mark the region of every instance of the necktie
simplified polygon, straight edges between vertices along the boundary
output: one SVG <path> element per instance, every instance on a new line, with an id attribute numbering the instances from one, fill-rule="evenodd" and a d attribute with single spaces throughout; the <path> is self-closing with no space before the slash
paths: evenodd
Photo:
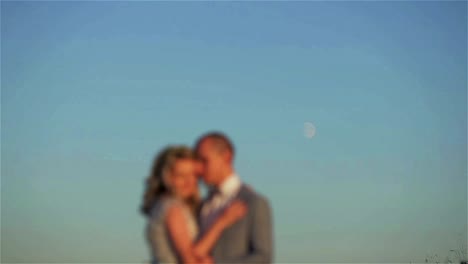
<path id="1" fill-rule="evenodd" d="M 213 199 L 213 198 L 218 196 L 221 195 L 221 191 L 218 189 L 220 188 L 212 187 L 210 191 L 208 196 L 210 201 L 211 200 Z"/>
<path id="2" fill-rule="evenodd" d="M 205 231 L 212 225 L 214 221 L 217 217 L 218 209 L 219 209 L 220 199 L 222 194 L 218 188 L 211 188 L 208 194 L 207 203 L 202 213 L 203 214 L 202 223 L 202 229 Z"/>

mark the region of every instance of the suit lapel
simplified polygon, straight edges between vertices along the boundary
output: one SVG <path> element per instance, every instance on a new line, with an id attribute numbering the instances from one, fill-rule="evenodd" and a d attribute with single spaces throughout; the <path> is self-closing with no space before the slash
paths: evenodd
<path id="1" fill-rule="evenodd" d="M 243 183 L 240 188 L 239 192 L 237 193 L 236 198 L 240 199 L 245 201 L 247 198 L 247 194 L 249 191 L 245 184 Z"/>

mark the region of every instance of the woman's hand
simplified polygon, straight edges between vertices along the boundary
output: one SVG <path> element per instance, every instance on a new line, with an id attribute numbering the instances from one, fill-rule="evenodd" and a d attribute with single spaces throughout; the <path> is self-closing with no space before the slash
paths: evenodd
<path id="1" fill-rule="evenodd" d="M 213 258 L 209 256 L 205 256 L 205 257 L 200 258 L 198 262 L 198 263 L 203 264 L 214 264 L 214 262 Z"/>
<path id="2" fill-rule="evenodd" d="M 247 211 L 247 206 L 243 201 L 237 200 L 236 200 L 227 207 L 223 212 L 221 217 L 225 227 L 232 225 L 234 223 L 245 215 Z"/>
<path id="3" fill-rule="evenodd" d="M 224 230 L 241 218 L 246 214 L 247 210 L 247 206 L 243 201 L 237 200 L 232 203 L 226 207 L 220 216 L 202 237 L 193 247 L 191 251 L 192 255 L 197 258 L 197 262 L 209 264 L 213 264 L 213 260 L 211 257 L 207 256 Z"/>

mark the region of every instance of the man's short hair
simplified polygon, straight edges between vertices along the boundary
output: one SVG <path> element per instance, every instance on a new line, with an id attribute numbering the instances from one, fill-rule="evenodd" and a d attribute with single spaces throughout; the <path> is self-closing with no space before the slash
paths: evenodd
<path id="1" fill-rule="evenodd" d="M 233 160 L 234 158 L 235 151 L 234 146 L 231 141 L 224 133 L 215 131 L 216 132 L 210 132 L 203 135 L 197 140 L 195 146 L 195 150 L 199 148 L 201 143 L 206 140 L 210 140 L 213 144 L 214 147 L 221 153 L 227 150 L 231 153 L 232 157 Z"/>

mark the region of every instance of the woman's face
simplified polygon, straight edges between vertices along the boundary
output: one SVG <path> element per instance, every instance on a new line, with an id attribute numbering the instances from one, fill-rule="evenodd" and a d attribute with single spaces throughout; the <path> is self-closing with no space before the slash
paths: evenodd
<path id="1" fill-rule="evenodd" d="M 187 198 L 191 196 L 196 193 L 198 187 L 197 182 L 195 170 L 195 162 L 191 159 L 181 159 L 176 161 L 173 167 L 170 179 L 172 188 L 176 195 L 182 198 Z"/>

